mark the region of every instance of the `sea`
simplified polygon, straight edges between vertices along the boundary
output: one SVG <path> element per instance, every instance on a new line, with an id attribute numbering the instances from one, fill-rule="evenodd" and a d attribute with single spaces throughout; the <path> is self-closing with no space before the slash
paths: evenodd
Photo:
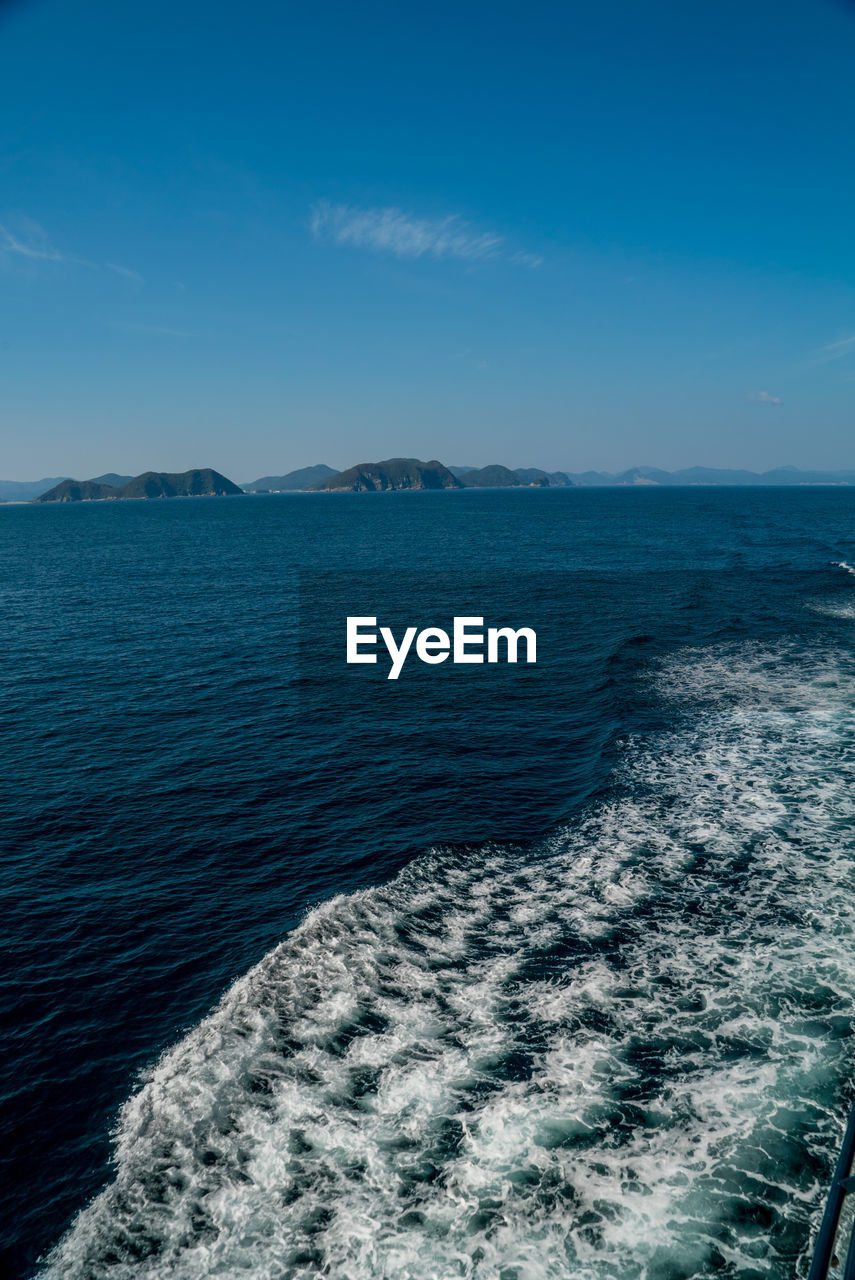
<path id="1" fill-rule="evenodd" d="M 855 489 L 718 489 L 595 489 L 282 495 L 0 507 L 0 881 L 3 994 L 0 1273 L 15 1280 L 310 1280 L 689 1280 L 694 1277 L 782 1280 L 804 1275 L 855 1089 Z M 427 664 L 412 657 L 393 681 L 387 663 L 347 665 L 344 620 L 353 614 L 392 628 L 450 626 L 454 615 L 536 630 L 537 663 Z"/>

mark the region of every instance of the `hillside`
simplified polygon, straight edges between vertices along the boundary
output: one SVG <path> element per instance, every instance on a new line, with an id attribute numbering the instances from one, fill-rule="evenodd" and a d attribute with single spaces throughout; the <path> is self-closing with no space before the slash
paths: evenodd
<path id="1" fill-rule="evenodd" d="M 119 490 L 93 480 L 79 481 L 68 479 L 63 481 L 47 492 L 36 497 L 32 500 L 37 503 L 54 502 L 74 502 L 102 500 L 119 497 Z"/>
<path id="2" fill-rule="evenodd" d="M 115 473 L 106 473 L 96 477 L 95 476 L 91 482 L 118 488 L 128 484 L 134 477 L 130 475 L 122 475 Z"/>
<path id="3" fill-rule="evenodd" d="M 359 464 L 311 486 L 313 491 L 347 491 L 358 492 L 394 490 L 459 489 L 462 485 L 443 464 L 435 460 L 426 462 L 416 459 L 395 458 L 380 462 Z"/>
<path id="4" fill-rule="evenodd" d="M 212 496 L 225 496 L 243 493 L 240 487 L 210 468 L 190 470 L 184 473 L 167 473 L 147 472 L 137 477 L 118 491 L 122 498 L 143 497 Z"/>
<path id="5" fill-rule="evenodd" d="M 460 479 L 464 487 L 516 487 L 520 484 L 524 486 L 553 487 L 572 487 L 574 482 L 566 472 L 549 472 L 537 467 L 511 469 L 498 465 L 481 468 L 471 466 L 449 466 L 449 470 Z"/>
<path id="6" fill-rule="evenodd" d="M 466 472 L 458 478 L 464 487 L 519 487 L 522 483 L 519 476 L 508 468 L 498 463 Z"/>
<path id="7" fill-rule="evenodd" d="M 524 480 L 519 473 L 499 464 L 494 464 L 481 468 L 467 471 L 459 477 L 464 487 L 495 488 L 499 487 L 504 488 L 534 485 L 542 487 L 547 486 L 549 482 L 545 475 L 531 480 Z"/>
<path id="8" fill-rule="evenodd" d="M 292 471 L 282 476 L 266 476 L 242 486 L 245 492 L 263 492 L 304 491 L 340 473 L 326 464 L 317 464 Z"/>
<path id="9" fill-rule="evenodd" d="M 93 480 L 85 481 L 66 480 L 33 500 L 40 503 L 90 501 L 117 499 L 193 496 L 223 496 L 243 493 L 240 488 L 221 474 L 209 468 L 202 468 L 180 473 L 167 473 L 147 472 L 120 486 L 113 486 Z"/>
<path id="10" fill-rule="evenodd" d="M 547 472 L 539 468 L 514 468 L 515 473 L 526 485 L 546 483 L 551 487 L 573 487 L 573 480 L 564 471 Z"/>

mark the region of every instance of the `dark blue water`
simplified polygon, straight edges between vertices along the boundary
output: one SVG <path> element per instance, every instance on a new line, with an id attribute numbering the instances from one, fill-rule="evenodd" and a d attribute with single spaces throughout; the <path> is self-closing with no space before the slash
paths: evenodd
<path id="1" fill-rule="evenodd" d="M 310 1276 L 435 1278 L 790 1276 L 800 1271 L 833 1164 L 850 1090 L 855 942 L 852 808 L 854 575 L 855 492 L 644 490 L 292 496 L 0 509 L 2 604 L 0 863 L 4 909 L 3 1256 L 9 1276 L 101 1277 Z M 538 627 L 537 667 L 407 667 L 397 683 L 377 669 L 344 666 L 343 615 L 364 611 L 394 626 L 448 624 L 454 612 Z"/>

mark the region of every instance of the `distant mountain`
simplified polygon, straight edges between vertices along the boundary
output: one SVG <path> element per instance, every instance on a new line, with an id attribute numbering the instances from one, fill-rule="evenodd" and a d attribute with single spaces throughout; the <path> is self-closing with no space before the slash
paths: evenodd
<path id="1" fill-rule="evenodd" d="M 30 501 L 60 483 L 66 477 L 55 477 L 29 482 L 0 480 L 0 502 L 13 502 Z"/>
<path id="2" fill-rule="evenodd" d="M 368 491 L 442 489 L 459 489 L 463 485 L 444 465 L 435 460 L 426 462 L 416 459 L 395 458 L 380 462 L 359 464 L 311 486 L 313 491 Z"/>
<path id="3" fill-rule="evenodd" d="M 119 496 L 125 498 L 143 497 L 148 498 L 186 496 L 225 496 L 242 494 L 240 487 L 219 473 L 209 468 L 191 470 L 184 473 L 167 473 L 147 472 L 135 478 L 117 491 Z"/>
<path id="4" fill-rule="evenodd" d="M 762 473 L 755 473 L 747 470 L 694 467 L 671 472 L 647 466 L 639 466 L 617 473 L 587 471 L 569 476 L 576 485 L 584 487 L 607 486 L 752 486 L 855 485 L 855 471 L 805 471 L 792 467 L 781 467 Z"/>
<path id="5" fill-rule="evenodd" d="M 757 474 L 746 470 L 717 469 L 701 467 L 692 467 L 668 474 L 664 483 L 687 485 L 757 485 L 761 478 Z"/>
<path id="6" fill-rule="evenodd" d="M 516 487 L 515 482 L 506 478 L 498 479 L 494 468 L 477 468 L 473 466 L 449 466 L 448 470 L 463 482 L 465 487 Z M 510 473 L 516 476 L 522 485 L 536 486 L 570 487 L 574 483 L 566 472 L 548 472 L 539 468 L 513 468 Z M 485 480 L 475 478 L 492 470 L 494 478 Z M 499 470 L 504 473 L 510 470 L 501 466 Z"/>
<path id="7" fill-rule="evenodd" d="M 515 473 L 525 485 L 540 484 L 546 482 L 551 487 L 572 487 L 573 482 L 568 474 L 562 471 L 548 472 L 538 468 L 516 468 Z"/>
<path id="8" fill-rule="evenodd" d="M 106 485 L 113 487 L 121 487 L 129 483 L 135 477 L 128 475 L 120 475 L 116 473 L 106 473 L 103 475 L 93 478 L 92 483 L 96 483 Z"/>
<path id="9" fill-rule="evenodd" d="M 583 473 L 571 473 L 570 477 L 575 485 L 584 487 L 603 486 L 657 485 L 686 482 L 672 479 L 672 473 L 654 467 L 638 466 L 616 474 L 591 471 Z"/>
<path id="10" fill-rule="evenodd" d="M 63 481 L 47 492 L 34 499 L 35 502 L 72 502 L 102 500 L 111 497 L 115 498 L 120 496 L 120 490 L 95 481 L 77 481 L 69 479 Z"/>
<path id="11" fill-rule="evenodd" d="M 499 463 L 465 472 L 460 478 L 460 482 L 464 487 L 493 488 L 520 487 L 523 483 L 518 475 Z"/>
<path id="12" fill-rule="evenodd" d="M 293 471 L 281 476 L 267 476 L 242 486 L 245 492 L 263 492 L 304 491 L 340 473 L 322 463 Z"/>
<path id="13" fill-rule="evenodd" d="M 801 471 L 792 467 L 784 467 L 764 472 L 760 477 L 760 482 L 769 485 L 855 485 L 855 471 Z"/>
<path id="14" fill-rule="evenodd" d="M 180 473 L 167 473 L 147 472 L 120 486 L 113 486 L 96 480 L 82 481 L 66 480 L 36 498 L 36 502 L 69 502 L 107 500 L 112 499 L 240 495 L 243 491 L 230 480 L 210 468 L 203 468 Z"/>
<path id="15" fill-rule="evenodd" d="M 855 471 L 802 470 L 788 465 L 757 473 L 748 470 L 692 467 L 671 472 L 650 466 L 637 466 L 618 473 L 591 471 L 581 473 L 549 472 L 539 468 L 508 468 L 497 463 L 483 468 L 464 466 L 446 467 L 435 459 L 427 462 L 410 458 L 395 458 L 380 462 L 362 463 L 338 473 L 322 463 L 278 476 L 266 476 L 241 488 L 219 473 L 208 468 L 179 473 L 148 472 L 134 478 L 110 472 L 85 482 L 60 477 L 29 482 L 0 481 L 0 502 L 19 501 L 62 502 L 203 495 L 221 495 L 268 491 L 375 491 L 407 489 L 515 488 L 521 486 L 560 487 L 791 486 L 855 486 Z"/>

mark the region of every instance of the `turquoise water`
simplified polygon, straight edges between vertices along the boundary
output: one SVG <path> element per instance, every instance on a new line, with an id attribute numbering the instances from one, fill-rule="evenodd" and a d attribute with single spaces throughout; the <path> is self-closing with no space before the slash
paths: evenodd
<path id="1" fill-rule="evenodd" d="M 12 1068 L 4 1086 L 7 1274 L 71 1277 L 476 1277 L 483 1280 L 792 1276 L 801 1272 L 841 1137 L 853 1066 L 853 666 L 855 495 L 844 491 L 645 491 L 299 496 L 0 510 L 4 610 L 0 822 L 9 994 L 4 1018 Z M 468 611 L 538 626 L 537 668 L 405 670 L 399 682 L 343 664 L 342 610 L 428 624 Z"/>

